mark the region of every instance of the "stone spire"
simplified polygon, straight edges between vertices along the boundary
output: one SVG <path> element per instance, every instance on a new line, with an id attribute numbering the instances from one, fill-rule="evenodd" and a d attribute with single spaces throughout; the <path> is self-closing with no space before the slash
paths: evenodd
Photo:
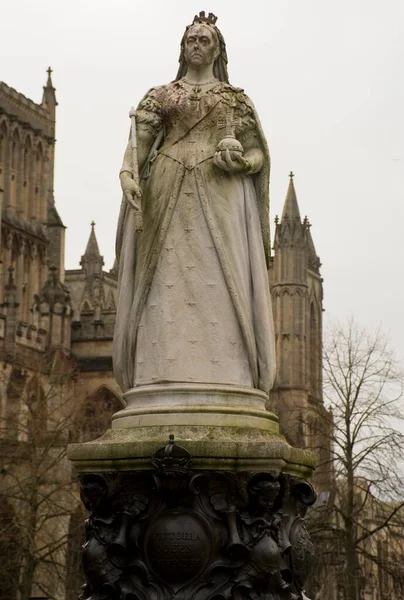
<path id="1" fill-rule="evenodd" d="M 98 243 L 96 238 L 95 229 L 95 225 L 94 220 L 91 224 L 91 230 L 85 252 L 81 259 L 80 264 L 87 275 L 100 275 L 102 271 L 102 267 L 104 266 L 104 260 L 100 253 Z"/>
<path id="2" fill-rule="evenodd" d="M 300 446 L 321 445 L 309 437 L 307 425 L 302 428 L 302 416 L 314 423 L 318 411 L 322 410 L 321 365 L 322 302 L 323 296 L 319 259 L 316 253 L 310 229 L 311 225 L 307 217 L 301 219 L 292 172 L 291 174 L 281 219 L 276 219 L 273 260 L 270 279 L 273 305 L 277 363 L 278 367 L 275 387 L 272 392 L 273 403 L 279 415 L 281 430 L 292 443 Z M 313 430 L 321 431 L 316 424 Z"/>
<path id="3" fill-rule="evenodd" d="M 283 210 L 282 217 L 282 221 L 286 218 L 290 219 L 296 219 L 301 220 L 294 184 L 293 177 L 294 179 L 294 173 L 291 171 L 289 175 L 289 184 Z"/>
<path id="4" fill-rule="evenodd" d="M 276 226 L 275 230 L 274 249 L 279 249 L 281 246 L 286 247 L 305 246 L 305 238 L 304 227 L 302 223 L 294 184 L 294 174 L 290 171 L 289 178 L 289 184 L 283 209 L 281 221 L 277 216 L 275 222 Z"/>
<path id="5" fill-rule="evenodd" d="M 43 90 L 42 107 L 47 108 L 54 121 L 55 119 L 55 109 L 58 104 L 56 98 L 55 89 L 52 82 L 52 76 L 51 78 L 52 70 L 50 66 L 47 71 L 48 75 L 46 86 L 43 87 L 44 92 Z"/>

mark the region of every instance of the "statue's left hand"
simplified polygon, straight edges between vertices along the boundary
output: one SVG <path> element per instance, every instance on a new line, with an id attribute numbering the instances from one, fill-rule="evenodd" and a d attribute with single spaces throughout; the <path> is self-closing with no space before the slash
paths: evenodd
<path id="1" fill-rule="evenodd" d="M 251 163 L 246 159 L 238 152 L 236 152 L 229 150 L 224 150 L 215 153 L 213 160 L 214 164 L 219 168 L 229 173 L 239 173 L 243 172 L 248 173 L 251 168 Z"/>

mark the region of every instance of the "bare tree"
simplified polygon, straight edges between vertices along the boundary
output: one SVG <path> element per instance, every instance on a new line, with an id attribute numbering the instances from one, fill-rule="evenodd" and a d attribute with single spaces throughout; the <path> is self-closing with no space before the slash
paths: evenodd
<path id="1" fill-rule="evenodd" d="M 378 591 L 374 598 L 403 598 L 403 570 L 399 566 L 404 554 L 403 534 L 404 520 L 404 482 L 402 476 L 402 452 L 404 441 L 402 426 L 403 372 L 388 345 L 386 338 L 380 331 L 372 332 L 362 329 L 351 320 L 344 324 L 331 327 L 326 337 L 323 350 L 323 372 L 325 405 L 330 409 L 319 416 L 317 426 L 321 432 L 328 432 L 327 446 L 331 448 L 329 468 L 334 471 L 333 484 L 328 494 L 328 501 L 314 513 L 312 521 L 312 534 L 317 546 L 318 559 L 316 578 L 319 583 L 328 581 L 332 570 L 338 600 L 361 600 L 366 587 L 377 587 Z M 322 588 L 327 597 L 332 597 L 330 589 Z M 320 500 L 327 496 L 322 493 Z"/>
<path id="2" fill-rule="evenodd" d="M 1 559 L 0 597 L 9 600 L 16 596 L 21 600 L 28 600 L 31 594 L 54 598 L 63 596 L 65 577 L 66 551 L 68 539 L 70 518 L 78 504 L 77 490 L 72 482 L 71 469 L 66 456 L 66 449 L 77 419 L 78 406 L 73 393 L 74 374 L 70 361 L 59 352 L 42 361 L 36 370 L 24 372 L 14 364 L 5 369 L 1 388 L 3 389 L 0 440 L 1 480 L 0 496 L 4 514 L 3 519 L 0 510 L 0 553 Z"/>

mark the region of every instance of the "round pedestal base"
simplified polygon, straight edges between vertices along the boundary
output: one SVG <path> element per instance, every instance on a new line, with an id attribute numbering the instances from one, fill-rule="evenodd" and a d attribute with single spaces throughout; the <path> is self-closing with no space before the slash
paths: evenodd
<path id="1" fill-rule="evenodd" d="M 193 456 L 193 467 L 204 470 L 214 469 L 235 471 L 254 470 L 281 472 L 298 477 L 309 477 L 313 472 L 315 460 L 311 452 L 291 447 L 283 436 L 279 435 L 278 418 L 266 408 L 268 398 L 264 392 L 255 389 L 226 386 L 195 384 L 168 384 L 164 385 L 140 386 L 125 393 L 126 408 L 113 415 L 112 428 L 100 438 L 91 442 L 70 445 L 68 455 L 79 472 L 99 472 L 149 469 L 151 457 L 164 440 L 173 435 L 177 443 L 186 445 Z"/>
<path id="2" fill-rule="evenodd" d="M 112 416 L 112 429 L 154 426 L 196 426 L 239 427 L 263 430 L 276 434 L 279 432 L 278 419 L 274 414 L 266 410 L 268 396 L 260 390 L 226 385 L 192 384 L 160 384 L 136 387 L 130 390 L 124 394 L 124 399 L 127 403 L 127 407 Z"/>

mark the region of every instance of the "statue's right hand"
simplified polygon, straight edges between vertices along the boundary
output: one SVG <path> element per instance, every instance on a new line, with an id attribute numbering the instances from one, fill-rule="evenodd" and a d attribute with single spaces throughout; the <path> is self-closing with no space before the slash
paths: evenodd
<path id="1" fill-rule="evenodd" d="M 122 174 L 121 179 L 121 184 L 122 190 L 125 195 L 129 192 L 133 199 L 136 195 L 136 197 L 141 198 L 142 192 L 138 181 L 136 181 L 129 176 L 123 177 L 124 174 Z"/>

